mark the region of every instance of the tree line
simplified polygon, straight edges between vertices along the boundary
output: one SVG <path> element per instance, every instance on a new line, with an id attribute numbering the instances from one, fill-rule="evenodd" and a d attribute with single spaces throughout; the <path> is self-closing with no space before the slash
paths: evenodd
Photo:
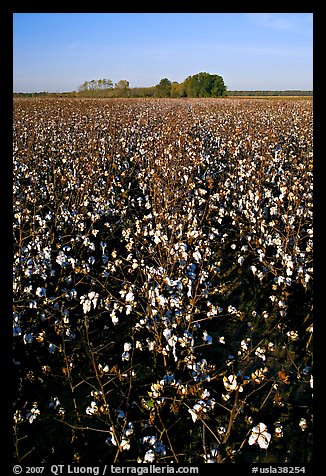
<path id="1" fill-rule="evenodd" d="M 311 90 L 255 90 L 235 90 L 233 91 L 228 91 L 228 96 L 313 96 L 313 91 Z"/>
<path id="2" fill-rule="evenodd" d="M 272 90 L 242 90 L 228 91 L 222 76 L 205 72 L 200 73 L 188 76 L 183 82 L 171 81 L 165 77 L 160 80 L 157 85 L 146 87 L 131 87 L 128 80 L 122 79 L 115 83 L 110 79 L 105 79 L 107 78 L 87 80 L 77 87 L 77 91 L 73 91 L 60 93 L 39 92 L 29 93 L 14 93 L 14 96 L 19 96 L 32 97 L 36 96 L 89 97 L 119 97 L 142 98 L 158 97 L 159 98 L 169 97 L 174 98 L 193 97 L 204 97 L 249 96 L 312 96 L 314 91 L 292 90 L 286 90 L 282 91 Z"/>
<path id="3" fill-rule="evenodd" d="M 168 78 L 162 78 L 156 86 L 144 87 L 138 87 L 130 88 L 129 81 L 123 79 L 114 84 L 111 79 L 102 79 L 87 81 L 78 86 L 78 94 L 82 96 L 107 97 L 221 97 L 227 95 L 227 89 L 223 79 L 220 75 L 203 72 L 187 77 L 181 84 L 176 81 L 171 82 Z"/>

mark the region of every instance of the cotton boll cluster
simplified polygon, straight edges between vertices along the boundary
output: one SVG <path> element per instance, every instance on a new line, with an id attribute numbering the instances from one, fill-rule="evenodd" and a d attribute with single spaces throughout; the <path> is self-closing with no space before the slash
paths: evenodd
<path id="1" fill-rule="evenodd" d="M 143 458 L 138 457 L 137 462 L 140 463 L 152 463 L 156 461 L 161 456 L 165 456 L 167 451 L 165 444 L 160 441 L 156 436 L 146 436 L 142 438 L 142 443 L 147 449 Z"/>

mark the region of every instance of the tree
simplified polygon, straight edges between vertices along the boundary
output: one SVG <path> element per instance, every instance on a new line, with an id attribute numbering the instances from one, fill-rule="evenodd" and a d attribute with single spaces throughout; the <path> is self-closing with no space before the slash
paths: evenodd
<path id="1" fill-rule="evenodd" d="M 188 97 L 198 97 L 199 95 L 199 85 L 198 74 L 196 75 L 189 76 L 183 81 L 185 92 L 187 96 Z"/>
<path id="2" fill-rule="evenodd" d="M 170 97 L 171 93 L 171 81 L 167 78 L 163 78 L 163 80 L 162 78 L 157 86 L 156 84 L 156 96 L 159 97 Z"/>
<path id="3" fill-rule="evenodd" d="M 206 72 L 203 72 L 190 76 L 185 79 L 183 83 L 186 94 L 189 97 L 215 97 L 222 96 L 226 93 L 226 88 L 222 77 L 218 75 L 212 75 Z"/>
<path id="4" fill-rule="evenodd" d="M 185 89 L 184 87 L 184 83 L 179 83 L 175 81 L 171 83 L 171 91 L 170 96 L 175 98 L 180 97 L 185 97 L 186 95 Z"/>
<path id="5" fill-rule="evenodd" d="M 113 83 L 111 79 L 103 79 L 104 83 L 104 87 L 107 89 L 112 89 L 113 87 Z"/>
<path id="6" fill-rule="evenodd" d="M 88 81 L 85 81 L 84 83 L 79 86 L 78 85 L 78 90 L 81 91 L 87 91 L 89 87 L 89 85 Z"/>
<path id="7" fill-rule="evenodd" d="M 115 85 L 115 87 L 118 89 L 124 90 L 128 88 L 129 88 L 129 81 L 125 80 L 122 80 L 118 81 Z"/>
<path id="8" fill-rule="evenodd" d="M 119 80 L 115 85 L 116 95 L 121 97 L 125 97 L 128 95 L 129 87 L 129 81 L 125 80 Z"/>
<path id="9" fill-rule="evenodd" d="M 214 75 L 214 81 L 213 86 L 211 92 L 211 96 L 213 97 L 217 97 L 222 96 L 222 97 L 226 96 L 227 92 L 227 89 L 225 85 L 224 81 L 222 77 L 218 75 Z"/>
<path id="10" fill-rule="evenodd" d="M 92 79 L 89 84 L 90 88 L 89 86 L 89 89 L 93 90 L 97 89 L 97 84 L 98 84 L 97 80 Z"/>

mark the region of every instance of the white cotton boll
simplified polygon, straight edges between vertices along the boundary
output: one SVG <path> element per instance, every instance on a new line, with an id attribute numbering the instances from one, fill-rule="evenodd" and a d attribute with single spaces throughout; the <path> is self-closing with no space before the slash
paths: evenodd
<path id="1" fill-rule="evenodd" d="M 173 348 L 175 348 L 176 344 L 178 339 L 177 340 L 177 336 L 173 335 L 168 339 L 168 344 Z"/>
<path id="2" fill-rule="evenodd" d="M 228 307 L 228 312 L 231 314 L 236 314 L 237 310 L 234 306 L 230 305 Z"/>
<path id="3" fill-rule="evenodd" d="M 60 250 L 56 259 L 56 261 L 60 266 L 64 267 L 68 264 L 67 257 L 64 252 Z"/>
<path id="4" fill-rule="evenodd" d="M 30 334 L 25 334 L 23 337 L 24 344 L 30 344 L 32 343 L 34 338 L 33 335 L 34 334 L 28 333 Z"/>
<path id="5" fill-rule="evenodd" d="M 209 397 L 210 396 L 210 392 L 206 389 L 205 389 L 201 396 L 202 399 L 205 399 Z"/>
<path id="6" fill-rule="evenodd" d="M 128 342 L 127 341 L 124 345 L 124 350 L 125 352 L 129 352 L 132 348 L 132 344 Z"/>
<path id="7" fill-rule="evenodd" d="M 271 437 L 271 434 L 265 431 L 266 432 L 264 432 L 258 436 L 258 438 L 257 442 L 260 448 L 262 449 L 266 449 L 268 448 Z"/>
<path id="8" fill-rule="evenodd" d="M 132 422 L 129 422 L 126 429 L 125 428 L 124 432 L 126 436 L 131 436 L 134 432 L 134 426 Z"/>
<path id="9" fill-rule="evenodd" d="M 130 359 L 130 353 L 128 352 L 123 352 L 122 355 L 122 361 L 129 361 Z"/>
<path id="10" fill-rule="evenodd" d="M 264 361 L 266 360 L 266 356 L 265 355 L 266 349 L 262 347 L 258 346 L 255 352 L 255 355 L 262 359 Z"/>
<path id="11" fill-rule="evenodd" d="M 18 324 L 14 323 L 13 330 L 13 336 L 18 336 L 22 334 L 22 330 L 20 326 Z"/>
<path id="12" fill-rule="evenodd" d="M 166 328 L 165 330 L 164 328 L 163 334 L 164 336 L 167 340 L 171 338 L 169 337 L 171 337 L 172 333 L 170 329 Z"/>
<path id="13" fill-rule="evenodd" d="M 36 295 L 40 297 L 45 297 L 46 295 L 46 289 L 43 287 L 38 287 L 36 290 Z"/>
<path id="14" fill-rule="evenodd" d="M 193 257 L 198 264 L 201 261 L 202 257 L 199 251 L 197 251 L 193 253 Z"/>
<path id="15" fill-rule="evenodd" d="M 93 305 L 94 309 L 96 308 L 97 303 L 99 295 L 99 294 L 93 291 L 88 293 L 88 296 Z"/>
<path id="16" fill-rule="evenodd" d="M 267 426 L 263 423 L 259 423 L 258 425 L 252 428 L 252 433 L 250 436 L 248 441 L 249 445 L 258 444 L 260 448 L 264 449 L 268 449 L 269 443 L 271 439 L 271 434 L 266 431 L 267 430 Z"/>
<path id="17" fill-rule="evenodd" d="M 192 409 L 188 409 L 188 413 L 189 412 L 194 423 L 195 423 L 198 418 L 198 416 Z"/>
<path id="18" fill-rule="evenodd" d="M 147 462 L 151 463 L 155 461 L 155 454 L 153 450 L 151 449 L 147 451 L 144 457 L 144 462 Z"/>
<path id="19" fill-rule="evenodd" d="M 70 290 L 69 293 L 69 299 L 76 299 L 77 297 L 77 292 L 75 288 L 74 288 Z"/>
<path id="20" fill-rule="evenodd" d="M 295 341 L 299 339 L 298 331 L 288 331 L 287 333 L 287 337 L 290 339 L 288 340 Z"/>
<path id="21" fill-rule="evenodd" d="M 118 413 L 117 418 L 120 419 L 125 419 L 126 417 L 125 412 L 122 410 L 118 411 Z"/>
<path id="22" fill-rule="evenodd" d="M 143 345 L 140 341 L 136 341 L 136 349 L 140 350 L 141 352 L 143 349 Z"/>
<path id="23" fill-rule="evenodd" d="M 284 434 L 283 430 L 283 426 L 279 423 L 277 423 L 276 422 L 275 427 L 274 433 L 277 438 L 282 438 Z"/>
<path id="24" fill-rule="evenodd" d="M 105 442 L 108 445 L 113 444 L 115 446 L 119 445 L 118 444 L 117 439 L 116 439 L 113 431 L 113 427 L 110 427 L 110 431 L 111 437 L 106 439 Z"/>
<path id="25" fill-rule="evenodd" d="M 132 309 L 132 305 L 127 305 L 126 308 L 126 315 L 129 315 L 131 313 Z"/>
<path id="26" fill-rule="evenodd" d="M 123 450 L 124 451 L 128 450 L 130 449 L 130 445 L 129 440 L 127 440 L 124 438 L 123 437 L 120 443 L 119 448 Z"/>
<path id="27" fill-rule="evenodd" d="M 276 282 L 276 284 L 280 285 L 284 283 L 285 279 L 283 276 L 278 276 L 274 278 L 274 282 Z"/>
<path id="28" fill-rule="evenodd" d="M 133 302 L 134 300 L 134 293 L 133 295 L 132 291 L 130 291 L 126 294 L 125 299 L 125 301 L 128 302 Z"/>
<path id="29" fill-rule="evenodd" d="M 91 301 L 87 299 L 83 302 L 83 310 L 84 314 L 86 314 L 90 312 L 91 308 Z"/>
<path id="30" fill-rule="evenodd" d="M 200 404 L 205 402 L 200 402 L 196 403 L 193 407 L 193 410 L 196 412 L 198 412 L 202 410 L 203 408 L 202 404 Z"/>
<path id="31" fill-rule="evenodd" d="M 53 399 L 52 397 L 50 404 L 49 403 L 49 408 L 53 408 L 56 409 L 59 405 L 60 407 L 60 402 L 58 398 L 59 397 L 54 397 Z"/>
<path id="32" fill-rule="evenodd" d="M 151 341 L 147 340 L 148 347 L 149 351 L 154 351 L 155 349 L 155 341 Z"/>
<path id="33" fill-rule="evenodd" d="M 237 379 L 235 375 L 229 375 L 228 377 L 224 376 L 223 379 L 223 384 L 227 391 L 232 391 L 237 389 L 238 387 Z"/>
<path id="34" fill-rule="evenodd" d="M 203 337 L 204 342 L 206 342 L 208 344 L 212 344 L 212 342 L 213 338 L 206 332 L 208 331 L 204 331 L 203 334 L 202 339 Z"/>
<path id="35" fill-rule="evenodd" d="M 254 274 L 258 271 L 257 270 L 256 266 L 252 265 L 251 267 L 250 265 L 250 268 L 253 274 Z"/>
<path id="36" fill-rule="evenodd" d="M 144 436 L 142 440 L 143 444 L 147 444 L 153 446 L 156 442 L 157 440 L 155 436 Z"/>
<path id="37" fill-rule="evenodd" d="M 112 322 L 115 325 L 117 325 L 119 321 L 119 319 L 116 315 L 115 311 L 113 310 L 110 315 Z"/>
<path id="38" fill-rule="evenodd" d="M 86 408 L 86 414 L 91 415 L 93 415 L 97 413 L 98 411 L 98 407 L 95 401 L 92 401 L 90 406 Z"/>
<path id="39" fill-rule="evenodd" d="M 207 190 L 199 188 L 198 191 L 198 192 L 201 196 L 205 196 L 207 194 Z"/>
<path id="40" fill-rule="evenodd" d="M 165 305 L 166 301 L 167 300 L 163 297 L 165 296 L 159 295 L 156 298 L 156 299 L 159 305 L 163 307 Z"/>
<path id="41" fill-rule="evenodd" d="M 307 422 L 305 418 L 301 418 L 299 424 L 300 427 L 302 431 L 305 431 L 307 428 Z"/>
<path id="42" fill-rule="evenodd" d="M 252 433 L 250 436 L 248 441 L 249 445 L 252 445 L 256 443 L 257 439 L 256 433 Z"/>
<path id="43" fill-rule="evenodd" d="M 247 339 L 243 339 L 245 340 L 242 340 L 240 344 L 242 351 L 247 351 L 248 349 L 248 344 Z"/>
<path id="44" fill-rule="evenodd" d="M 63 320 L 64 324 L 69 324 L 69 311 L 67 310 L 64 311 L 68 311 L 67 312 L 63 314 Z"/>
<path id="45" fill-rule="evenodd" d="M 100 246 L 102 250 L 103 255 L 106 247 L 107 247 L 107 243 L 106 242 L 100 241 Z"/>
<path id="46" fill-rule="evenodd" d="M 50 353 L 54 353 L 58 348 L 55 344 L 50 343 L 48 349 Z"/>
<path id="47" fill-rule="evenodd" d="M 35 419 L 40 415 L 40 411 L 37 407 L 37 403 L 34 403 L 33 406 L 30 411 L 28 411 L 26 415 L 26 419 L 28 420 L 31 425 Z"/>

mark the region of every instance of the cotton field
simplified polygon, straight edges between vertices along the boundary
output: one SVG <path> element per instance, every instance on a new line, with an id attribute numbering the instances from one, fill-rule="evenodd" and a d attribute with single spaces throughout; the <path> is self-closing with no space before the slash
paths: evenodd
<path id="1" fill-rule="evenodd" d="M 13 453 L 16 463 L 131 463 L 186 464 L 243 462 L 305 464 L 312 460 L 312 423 L 313 365 L 312 359 L 313 153 L 312 104 L 310 99 L 43 99 L 14 99 L 13 188 L 14 246 L 13 269 L 13 318 L 14 374 Z"/>

